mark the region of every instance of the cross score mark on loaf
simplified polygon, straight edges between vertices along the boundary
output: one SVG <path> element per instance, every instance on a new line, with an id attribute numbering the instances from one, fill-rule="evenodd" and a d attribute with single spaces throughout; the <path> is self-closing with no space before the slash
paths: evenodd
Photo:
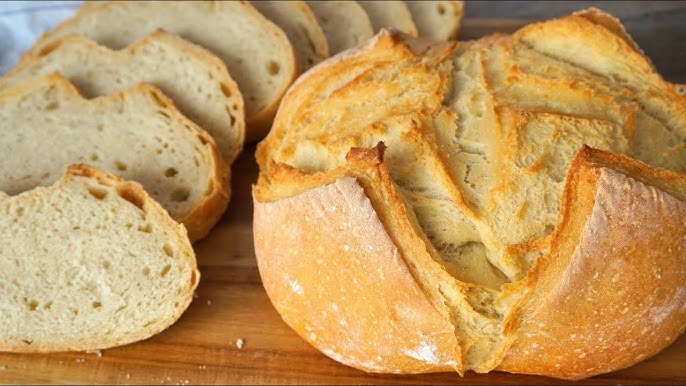
<path id="1" fill-rule="evenodd" d="M 686 158 L 686 103 L 675 86 L 662 80 L 615 19 L 592 9 L 580 14 L 528 26 L 511 36 L 494 35 L 470 43 L 430 45 L 395 33 L 381 33 L 363 46 L 325 62 L 299 80 L 282 103 L 272 131 L 258 147 L 257 158 L 262 172 L 254 190 L 256 253 L 267 292 L 284 319 L 311 344 L 340 361 L 368 371 L 409 372 L 442 371 L 452 356 L 456 371 L 497 369 L 577 379 L 627 366 L 662 349 L 679 335 L 686 324 L 686 310 L 678 305 L 683 295 L 674 286 L 686 281 L 683 247 L 680 223 L 684 221 L 685 176 L 653 167 L 683 172 Z M 398 333 L 396 341 L 417 343 L 410 346 L 388 344 L 371 326 L 382 321 L 351 310 L 342 326 L 322 314 L 339 288 L 322 282 L 319 288 L 307 285 L 317 270 L 312 253 L 320 260 L 341 267 L 370 259 L 388 267 L 405 266 L 410 276 L 379 277 L 378 282 L 357 285 L 361 274 L 337 269 L 342 292 L 359 291 L 356 297 L 335 300 L 341 309 L 355 309 L 360 301 L 375 302 L 395 292 L 384 288 L 391 279 L 417 284 L 433 309 L 426 318 L 453 322 L 455 340 L 438 346 L 439 365 L 414 360 L 424 332 L 394 316 L 381 317 L 389 334 Z M 300 218 L 328 210 L 308 208 L 328 196 L 330 189 L 351 176 L 360 185 L 374 210 L 366 218 L 352 221 L 349 214 L 334 212 L 326 219 L 308 223 Z M 653 246 L 651 254 L 642 253 L 622 212 L 624 206 L 643 208 L 641 220 L 660 230 L 645 233 L 645 243 Z M 382 250 L 366 251 L 366 237 L 342 226 L 352 222 L 352 227 L 381 226 L 390 238 Z M 653 331 L 658 340 L 625 328 L 634 319 L 653 323 L 658 312 L 671 311 Z M 577 346 L 597 330 L 613 339 L 598 345 Z M 397 247 L 400 260 L 378 257 Z M 289 283 L 296 279 L 303 292 L 295 296 Z M 337 244 L 318 240 L 321 234 L 340 239 Z M 380 359 L 373 353 L 383 346 L 387 354 Z M 662 273 L 644 277 L 641 268 Z M 653 311 L 637 312 L 638 303 Z M 594 290 L 602 295 L 587 299 Z M 279 280 L 287 272 L 290 282 Z M 281 226 L 289 233 L 275 232 Z"/>

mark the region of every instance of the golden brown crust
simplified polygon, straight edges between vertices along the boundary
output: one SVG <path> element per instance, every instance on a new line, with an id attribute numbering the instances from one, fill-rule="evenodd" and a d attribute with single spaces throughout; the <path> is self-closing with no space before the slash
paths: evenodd
<path id="1" fill-rule="evenodd" d="M 539 374 L 571 379 L 578 379 L 626 367 L 655 354 L 676 340 L 686 326 L 686 232 L 683 227 L 686 217 L 686 204 L 662 191 L 617 172 L 614 168 L 632 169 L 647 174 L 656 174 L 649 167 L 631 159 L 584 147 L 580 152 L 571 167 L 561 211 L 561 222 L 552 240 L 550 253 L 537 261 L 526 280 L 525 288 L 516 288 L 526 293 L 523 308 L 511 314 L 519 323 L 512 338 L 514 342 L 498 368 L 510 372 Z M 686 176 L 660 171 L 680 180 L 686 183 Z"/>
<path id="2" fill-rule="evenodd" d="M 365 234 L 348 229 L 384 228 L 389 237 L 384 250 L 397 250 L 436 313 L 454 325 L 460 356 L 455 356 L 456 370 L 489 371 L 493 369 L 576 379 L 627 367 L 659 351 L 675 340 L 686 326 L 686 235 L 681 230 L 686 214 L 686 175 L 653 168 L 623 156 L 584 147 L 584 143 L 630 154 L 637 138 L 653 128 L 638 113 L 654 112 L 673 133 L 681 133 L 679 123 L 686 115 L 684 99 L 676 96 L 677 88 L 661 79 L 614 19 L 594 10 L 523 28 L 512 37 L 496 36 L 458 46 L 435 46 L 426 51 L 400 35 L 383 32 L 358 49 L 330 59 L 300 78 L 286 95 L 269 136 L 258 145 L 259 181 L 254 191 L 256 256 L 267 286 L 282 286 L 282 290 L 267 289 L 279 312 L 296 331 L 325 353 L 332 348 L 309 339 L 297 303 L 284 307 L 272 298 L 290 290 L 286 283 L 274 284 L 283 274 L 299 283 L 300 277 L 315 277 L 314 268 L 331 277 L 340 270 L 301 265 L 293 255 L 275 270 L 271 267 L 285 252 L 307 257 L 316 248 L 308 245 L 309 236 L 326 245 L 315 258 L 324 262 L 339 259 L 341 252 L 326 244 L 329 239 L 364 249 Z M 498 235 L 520 231 L 515 220 L 510 228 L 482 220 L 521 194 L 526 195 L 524 204 L 546 200 L 545 210 L 530 212 L 551 217 L 550 228 L 502 245 L 505 257 L 531 254 L 512 275 L 486 289 L 476 281 L 456 281 L 459 295 L 448 296 L 448 279 L 429 267 L 432 258 L 418 259 L 408 243 L 434 257 L 438 244 L 427 237 L 430 222 L 417 223 L 422 209 L 431 215 L 450 210 L 448 201 L 459 207 L 473 205 L 475 210 L 458 212 L 474 222 L 475 239 L 460 238 L 465 244 L 497 254 L 497 238 L 478 238 L 487 233 Z M 370 182 L 364 167 L 351 167 L 351 154 L 367 155 L 366 150 L 354 150 L 341 167 L 340 159 L 349 146 L 369 145 L 369 138 L 381 138 L 388 146 L 386 161 L 378 167 L 393 175 Z M 366 344 L 335 353 L 334 359 L 370 371 L 409 372 L 438 370 L 413 366 L 399 368 L 399 361 L 369 363 L 368 349 L 377 346 L 378 338 L 365 335 Z M 318 292 L 302 291 L 300 300 L 309 304 L 307 326 L 318 325 L 327 305 L 342 288 L 323 284 Z M 349 212 L 317 210 L 321 203 L 345 202 L 345 196 L 358 197 L 361 191 L 371 203 L 369 215 L 354 222 Z M 414 88 L 398 82 L 419 60 L 424 67 L 417 71 L 448 77 L 449 92 L 424 78 Z M 466 189 L 462 177 L 475 189 L 502 192 L 481 208 L 471 201 L 457 202 Z M 393 290 L 375 287 L 362 293 L 356 284 L 336 280 L 346 293 L 395 295 Z M 565 61 L 565 57 L 545 58 L 547 50 L 559 55 L 560 47 L 574 46 L 584 58 L 578 62 Z M 349 334 L 346 325 L 326 323 L 317 334 L 329 337 Z M 376 310 L 359 310 L 357 329 L 376 320 L 368 315 Z M 448 194 L 437 185 L 420 181 L 445 179 L 458 193 Z M 317 225 L 288 218 L 295 213 L 319 219 Z M 578 33 L 582 42 L 595 41 L 591 48 L 573 44 Z M 409 105 L 400 97 L 421 90 Z M 270 208 L 279 208 L 279 216 L 272 219 L 264 213 Z M 661 156 L 666 140 L 649 151 Z M 453 66 L 446 76 L 439 65 L 447 62 Z M 555 47 L 540 42 L 548 36 L 557 41 Z M 393 126 L 401 116 L 413 124 Z M 440 266 L 444 274 L 452 261 L 446 258 Z M 514 219 L 527 209 L 513 206 Z M 484 159 L 488 169 L 477 162 L 465 165 L 474 158 Z M 440 286 L 440 297 L 431 291 L 431 285 Z M 444 232 L 454 224 L 445 216 Z M 624 78 L 633 71 L 641 81 Z M 683 160 L 676 144 L 674 160 Z M 334 181 L 345 176 L 355 176 L 354 180 Z M 522 171 L 505 164 L 520 164 Z"/>
<path id="3" fill-rule="evenodd" d="M 379 217 L 359 180 L 349 175 L 367 175 L 376 190 L 391 181 L 384 182 L 384 167 L 378 149 L 351 151 L 349 165 L 330 172 L 307 176 L 287 167 L 276 167 L 278 178 L 291 179 L 308 184 L 320 185 L 297 195 L 272 202 L 258 202 L 259 188 L 254 189 L 254 226 L 255 248 L 262 281 L 272 302 L 285 321 L 308 342 L 333 359 L 368 372 L 412 373 L 456 370 L 461 371 L 460 355 L 453 327 L 434 307 L 414 277 L 399 249 Z"/>

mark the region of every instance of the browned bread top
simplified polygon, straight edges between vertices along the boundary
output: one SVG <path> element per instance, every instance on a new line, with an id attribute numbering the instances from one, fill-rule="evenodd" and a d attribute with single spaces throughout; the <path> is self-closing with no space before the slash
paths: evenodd
<path id="1" fill-rule="evenodd" d="M 285 321 L 314 346 L 335 359 L 367 371 L 384 372 L 466 371 L 486 372 L 495 369 L 576 379 L 625 367 L 654 354 L 676 339 L 686 326 L 684 230 L 686 181 L 686 100 L 677 86 L 664 81 L 615 19 L 594 9 L 525 27 L 510 36 L 494 35 L 472 42 L 435 44 L 384 31 L 362 46 L 331 59 L 299 79 L 284 98 L 269 136 L 258 146 L 259 180 L 254 189 L 256 254 L 267 293 Z M 404 298 L 406 315 L 379 305 L 363 312 L 356 303 L 376 304 L 391 295 L 387 282 L 422 288 L 424 299 Z M 412 319 L 398 316 L 418 314 L 427 300 L 433 306 L 426 323 L 439 317 L 453 325 L 455 341 L 446 337 L 443 323 L 414 328 Z M 355 161 L 359 153 L 376 160 L 366 164 Z M 364 268 L 357 271 L 339 268 L 357 264 Z M 354 150 L 375 148 L 382 141 L 387 150 Z M 337 243 L 327 243 L 325 235 L 336 238 Z M 332 317 L 331 303 L 339 309 Z"/>

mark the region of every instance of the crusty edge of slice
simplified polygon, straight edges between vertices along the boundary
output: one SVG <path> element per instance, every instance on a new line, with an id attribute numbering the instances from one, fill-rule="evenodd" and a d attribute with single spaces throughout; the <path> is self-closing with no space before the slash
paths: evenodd
<path id="1" fill-rule="evenodd" d="M 237 99 L 239 115 L 234 117 L 238 123 L 234 126 L 238 129 L 238 140 L 231 153 L 226 154 L 224 158 L 229 165 L 235 160 L 242 150 L 245 139 L 245 123 L 244 102 L 237 84 L 228 71 L 225 64 L 211 52 L 203 47 L 161 29 L 159 29 L 120 50 L 113 50 L 78 34 L 68 34 L 60 37 L 48 44 L 35 56 L 20 63 L 0 78 L 0 89 L 6 88 L 8 80 L 26 69 L 42 58 L 49 55 L 59 46 L 72 41 L 88 46 L 94 55 L 113 55 L 119 57 L 134 57 L 139 50 L 158 40 L 177 47 L 181 51 L 186 51 L 199 60 L 206 63 L 208 67 L 214 68 L 219 77 L 214 79 L 219 83 L 222 90 L 227 89 L 232 96 Z M 225 124 L 230 127 L 229 122 Z"/>
<path id="2" fill-rule="evenodd" d="M 264 25 L 268 28 L 271 35 L 279 36 L 283 43 L 287 44 L 290 49 L 290 54 L 286 62 L 289 67 L 280 69 L 289 71 L 286 77 L 285 85 L 274 100 L 253 115 L 246 114 L 245 118 L 246 126 L 245 142 L 255 142 L 261 139 L 269 132 L 272 122 L 280 103 L 288 88 L 295 80 L 300 72 L 300 68 L 291 43 L 283 30 L 263 15 L 247 2 L 241 3 L 258 18 L 264 21 Z M 26 61 L 37 55 L 47 45 L 61 35 L 60 31 L 70 25 L 74 24 L 91 13 L 97 12 L 102 7 L 116 6 L 119 1 L 85 1 L 74 16 L 64 21 L 42 35 L 35 41 L 33 46 L 23 53 L 20 57 L 17 65 L 21 66 Z"/>
<path id="3" fill-rule="evenodd" d="M 187 228 L 190 240 L 194 242 L 206 236 L 213 227 L 221 218 L 228 205 L 231 192 L 230 182 L 231 172 L 229 168 L 225 163 L 212 137 L 178 111 L 174 104 L 167 96 L 154 86 L 144 83 L 128 88 L 112 94 L 91 99 L 87 99 L 82 96 L 73 84 L 58 73 L 54 73 L 24 81 L 14 87 L 0 92 L 0 103 L 28 92 L 37 85 L 43 83 L 49 83 L 56 84 L 84 104 L 95 104 L 124 97 L 127 93 L 135 93 L 148 94 L 153 101 L 169 115 L 171 119 L 176 119 L 188 130 L 199 138 L 208 156 L 210 174 L 209 179 L 212 183 L 212 189 L 203 200 L 184 216 L 176 220 L 183 223 Z M 54 149 L 59 152 L 59 147 Z"/>

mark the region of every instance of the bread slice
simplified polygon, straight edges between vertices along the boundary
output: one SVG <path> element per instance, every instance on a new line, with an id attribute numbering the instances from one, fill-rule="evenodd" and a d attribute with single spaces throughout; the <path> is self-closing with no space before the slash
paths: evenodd
<path id="1" fill-rule="evenodd" d="M 492 35 L 476 41 L 432 43 L 387 30 L 359 47 L 322 63 L 297 81 L 284 99 L 268 137 L 258 145 L 259 180 L 253 190 L 255 251 L 265 289 L 282 318 L 313 346 L 338 361 L 369 372 L 504 371 L 577 379 L 625 368 L 666 348 L 686 329 L 686 231 L 682 225 L 686 217 L 686 101 L 678 86 L 663 80 L 614 18 L 592 10 L 524 27 L 512 35 Z"/>
<path id="2" fill-rule="evenodd" d="M 304 72 L 316 64 L 329 57 L 329 50 L 325 35 L 316 18 L 310 9 L 304 1 L 292 1 L 263 0 L 259 1 L 251 1 L 251 4 L 261 13 L 281 28 L 289 38 L 294 49 L 300 65 L 301 72 Z"/>
<path id="3" fill-rule="evenodd" d="M 364 9 L 371 20 L 374 32 L 376 33 L 382 28 L 392 28 L 413 36 L 418 36 L 417 28 L 414 23 L 410 11 L 404 1 L 390 1 L 368 0 L 366 1 L 358 1 L 358 4 Z"/>
<path id="4" fill-rule="evenodd" d="M 418 1 L 405 1 L 408 7 L 419 32 L 419 36 L 437 40 L 443 40 L 458 39 L 464 13 L 464 1 Z"/>
<path id="5" fill-rule="evenodd" d="M 200 277 L 193 250 L 183 226 L 173 221 L 165 210 L 147 195 L 139 183 L 127 181 L 85 165 L 72 165 L 52 186 L 38 188 L 13 196 L 0 192 L 0 235 L 2 248 L 0 252 L 0 312 L 4 325 L 0 332 L 0 351 L 39 352 L 97 350 L 122 345 L 145 339 L 166 329 L 178 319 L 191 302 Z"/>
<path id="6" fill-rule="evenodd" d="M 197 240 L 205 236 L 222 215 L 227 205 L 230 193 L 229 170 L 223 161 L 211 137 L 178 112 L 171 101 L 154 87 L 143 84 L 110 95 L 87 100 L 80 96 L 74 86 L 57 73 L 28 80 L 0 93 L 0 153 L 5 154 L 0 172 L 0 190 L 10 194 L 16 194 L 39 186 L 53 184 L 67 165 L 75 163 L 88 163 L 100 169 L 115 173 L 123 178 L 140 182 L 151 196 L 163 206 L 175 220 L 184 223 L 192 240 Z"/>
<path id="7" fill-rule="evenodd" d="M 247 2 L 199 1 L 168 2 L 152 1 L 139 2 L 133 1 L 105 1 L 88 3 L 77 14 L 46 33 L 20 58 L 20 65 L 31 58 L 37 56 L 57 39 L 65 35 L 76 33 L 114 49 L 124 48 L 160 28 L 202 46 L 217 55 L 226 65 L 230 74 L 237 82 L 244 99 L 247 129 L 246 140 L 251 141 L 262 138 L 270 128 L 271 122 L 281 98 L 298 73 L 297 63 L 292 46 L 282 30 L 263 16 Z"/>
<path id="8" fill-rule="evenodd" d="M 67 78 L 87 97 L 107 95 L 143 82 L 152 84 L 172 99 L 181 112 L 208 132 L 215 140 L 227 164 L 231 164 L 242 149 L 245 135 L 245 116 L 243 99 L 237 85 L 230 76 L 223 62 L 204 49 L 174 35 L 158 30 L 120 51 L 115 51 L 79 35 L 67 35 L 56 40 L 31 61 L 26 61 L 0 78 L 0 90 L 10 87 L 28 78 L 58 72 Z"/>
<path id="9" fill-rule="evenodd" d="M 372 24 L 368 16 L 362 7 L 356 1 L 308 1 L 306 2 L 316 17 L 325 34 L 328 43 L 330 54 L 333 55 L 358 45 L 370 38 L 374 35 Z"/>

